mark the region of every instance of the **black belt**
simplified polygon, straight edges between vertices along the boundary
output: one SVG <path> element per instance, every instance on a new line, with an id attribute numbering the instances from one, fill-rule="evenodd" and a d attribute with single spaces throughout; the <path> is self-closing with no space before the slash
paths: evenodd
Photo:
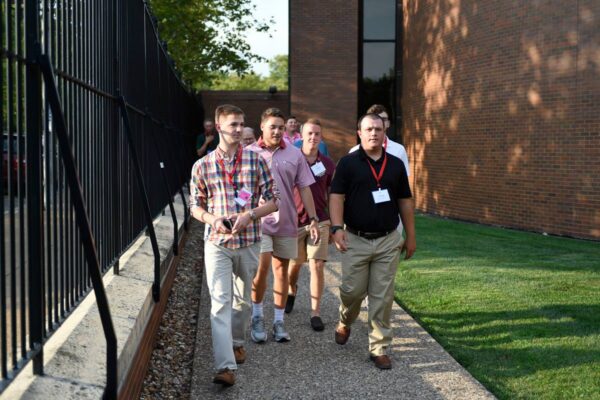
<path id="1" fill-rule="evenodd" d="M 393 232 L 393 230 L 389 231 L 373 232 L 367 232 L 356 230 L 350 227 L 346 226 L 346 230 L 351 233 L 360 237 L 370 240 L 376 239 L 387 235 Z"/>

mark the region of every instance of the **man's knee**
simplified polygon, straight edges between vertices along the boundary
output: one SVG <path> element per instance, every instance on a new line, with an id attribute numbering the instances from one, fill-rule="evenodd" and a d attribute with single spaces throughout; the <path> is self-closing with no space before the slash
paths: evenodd
<path id="1" fill-rule="evenodd" d="M 362 301 L 366 295 L 366 290 L 359 287 L 346 285 L 342 284 L 340 287 L 340 297 L 343 303 L 348 304 L 358 300 Z"/>

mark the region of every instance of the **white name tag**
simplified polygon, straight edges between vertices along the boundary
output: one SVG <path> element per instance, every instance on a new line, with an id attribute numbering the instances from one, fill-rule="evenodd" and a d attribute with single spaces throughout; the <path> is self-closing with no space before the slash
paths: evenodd
<path id="1" fill-rule="evenodd" d="M 318 177 L 319 177 L 325 174 L 326 170 L 324 164 L 320 161 L 310 167 L 314 175 Z"/>
<path id="2" fill-rule="evenodd" d="M 244 207 L 245 207 L 248 201 L 252 196 L 252 193 L 244 188 L 242 188 L 239 192 L 238 196 L 234 200 L 239 206 Z"/>
<path id="3" fill-rule="evenodd" d="M 376 204 L 387 202 L 391 200 L 390 199 L 389 193 L 387 189 L 380 189 L 372 192 L 372 193 L 374 201 Z"/>

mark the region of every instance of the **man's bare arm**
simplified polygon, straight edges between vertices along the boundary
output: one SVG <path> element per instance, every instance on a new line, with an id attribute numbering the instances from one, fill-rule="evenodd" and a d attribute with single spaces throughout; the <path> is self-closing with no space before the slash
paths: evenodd
<path id="1" fill-rule="evenodd" d="M 406 253 L 405 255 L 405 259 L 411 258 L 416 250 L 416 236 L 414 220 L 414 206 L 412 198 L 408 198 L 404 199 L 399 199 L 398 203 L 400 214 L 402 221 L 406 234 L 406 239 L 403 246 L 402 251 Z"/>
<path id="2" fill-rule="evenodd" d="M 344 207 L 345 195 L 341 194 L 330 193 L 329 198 L 329 208 L 331 224 L 333 226 L 343 226 L 343 211 Z M 345 230 L 339 229 L 333 235 L 333 239 L 335 243 L 336 247 L 339 251 L 344 252 L 347 250 L 347 235 Z"/>

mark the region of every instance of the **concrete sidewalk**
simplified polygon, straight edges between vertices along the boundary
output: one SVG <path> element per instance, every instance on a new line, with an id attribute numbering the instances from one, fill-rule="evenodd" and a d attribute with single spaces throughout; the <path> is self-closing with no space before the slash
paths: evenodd
<path id="1" fill-rule="evenodd" d="M 265 317 L 269 338 L 268 343 L 259 345 L 249 341 L 246 347 L 248 354 L 247 361 L 236 371 L 236 385 L 230 388 L 223 388 L 212 383 L 213 367 L 210 321 L 210 300 L 205 281 L 203 286 L 198 321 L 191 399 L 309 399 L 328 398 L 363 399 L 380 397 L 390 399 L 493 399 L 494 397 L 465 370 L 425 331 L 395 303 L 392 318 L 395 336 L 392 348 L 393 369 L 383 371 L 376 369 L 368 357 L 367 316 L 365 303 L 357 321 L 353 324 L 351 337 L 346 345 L 340 346 L 334 342 L 334 330 L 337 320 L 339 302 L 338 291 L 341 269 L 338 252 L 330 246 L 331 259 L 327 264 L 325 276 L 325 287 L 322 303 L 322 318 L 326 326 L 324 332 L 315 332 L 310 328 L 309 277 L 308 267 L 302 270 L 294 312 L 286 315 L 285 323 L 292 340 L 287 343 L 277 343 L 271 340 L 270 327 L 273 318 L 272 291 L 268 290 L 265 300 Z"/>

